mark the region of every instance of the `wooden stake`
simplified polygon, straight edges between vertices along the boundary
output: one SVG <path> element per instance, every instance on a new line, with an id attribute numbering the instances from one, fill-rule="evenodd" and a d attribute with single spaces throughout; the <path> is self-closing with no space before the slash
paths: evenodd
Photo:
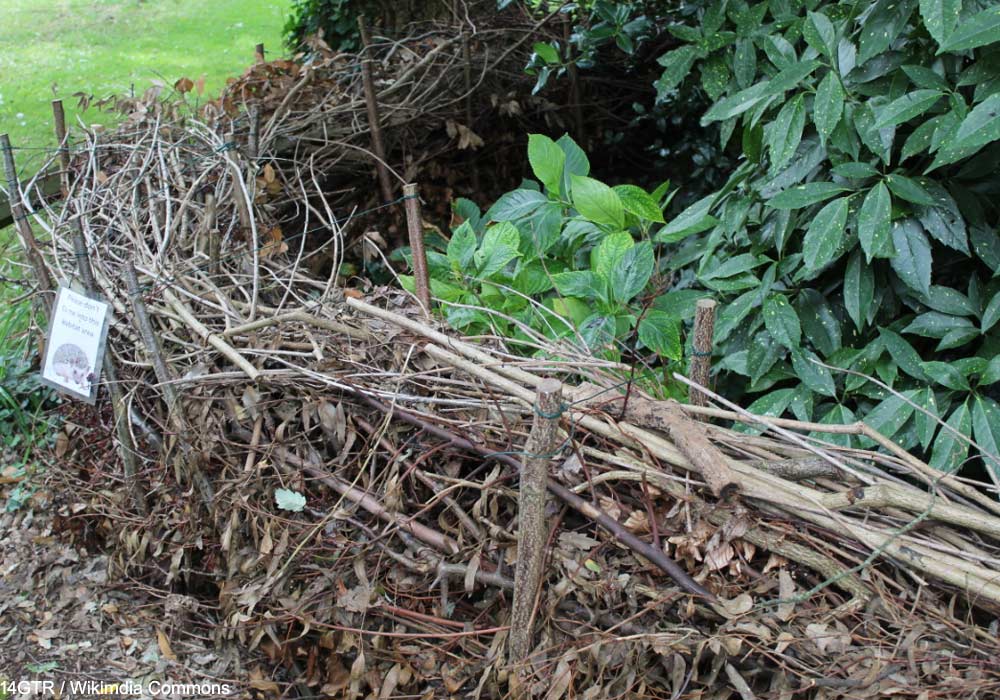
<path id="1" fill-rule="evenodd" d="M 218 228 L 213 228 L 209 230 L 209 275 L 213 277 L 220 273 L 220 262 L 221 234 Z"/>
<path id="2" fill-rule="evenodd" d="M 714 320 L 717 303 L 711 299 L 699 299 L 696 304 L 692 346 L 693 352 L 689 372 L 690 379 L 702 387 L 710 388 L 711 357 L 713 346 Z M 689 402 L 694 405 L 701 406 L 707 405 L 707 395 L 691 386 L 689 392 Z"/>
<path id="3" fill-rule="evenodd" d="M 375 91 L 372 66 L 373 62 L 369 52 L 370 40 L 363 15 L 359 15 L 357 21 L 363 49 L 364 57 L 362 63 L 362 76 L 369 124 L 372 134 L 372 145 L 376 160 L 376 167 L 384 204 L 388 203 L 392 198 L 393 189 L 388 170 L 385 164 L 386 157 L 378 107 L 377 96 Z"/>
<path id="4" fill-rule="evenodd" d="M 468 33 L 462 33 L 462 47 L 464 68 L 465 112 L 466 127 L 473 131 L 472 88 L 472 60 Z M 472 172 L 472 179 L 473 189 L 476 193 L 481 192 L 479 171 L 474 150 L 469 148 L 466 156 Z"/>
<path id="5" fill-rule="evenodd" d="M 431 301 L 429 287 L 429 280 L 423 236 L 423 225 L 417 184 L 406 184 L 403 188 L 410 246 L 413 262 L 414 279 L 416 296 L 423 309 L 425 315 L 429 317 L 431 308 Z"/>
<path id="6" fill-rule="evenodd" d="M 258 43 L 255 47 L 254 57 L 255 59 L 255 63 L 262 63 L 266 61 L 265 56 L 265 47 L 263 43 Z"/>
<path id="7" fill-rule="evenodd" d="M 170 382 L 173 378 L 164 359 L 161 346 L 157 338 L 139 287 L 137 274 L 132 260 L 126 260 L 125 277 L 128 294 L 135 312 L 135 319 L 148 355 L 152 363 L 154 372 L 165 396 L 168 410 L 168 419 L 172 419 L 177 409 L 179 398 L 176 387 Z"/>
<path id="8" fill-rule="evenodd" d="M 43 258 L 40 253 L 24 208 L 13 154 L 8 134 L 0 134 L 0 148 L 2 152 L 8 187 L 11 210 L 21 245 L 33 269 L 36 281 L 40 289 L 44 293 L 42 305 L 47 312 L 53 301 L 53 285 Z"/>
<path id="9" fill-rule="evenodd" d="M 70 164 L 69 151 L 69 147 L 65 117 L 62 100 L 52 100 L 55 133 L 58 144 L 59 151 L 60 173 L 60 182 L 61 192 L 64 199 L 68 197 L 69 193 L 69 170 Z"/>
<path id="10" fill-rule="evenodd" d="M 164 358 L 163 352 L 141 293 L 134 264 L 128 259 L 125 269 L 125 277 L 128 294 L 135 314 L 135 319 L 147 353 L 152 363 L 154 372 L 162 390 L 167 408 L 167 418 L 174 430 L 175 437 L 181 446 L 184 457 L 175 454 L 174 465 L 175 475 L 179 483 L 183 483 L 180 475 L 185 468 L 190 472 L 191 479 L 197 487 L 207 508 L 215 495 L 210 483 L 199 468 L 197 460 L 192 458 L 190 445 L 186 441 L 188 428 L 177 388 L 172 382 L 174 378 Z"/>
<path id="11" fill-rule="evenodd" d="M 568 63 L 567 68 L 567 74 L 569 78 L 569 100 L 575 128 L 575 138 L 581 145 L 585 143 L 584 123 L 580 101 L 579 81 L 577 67 L 572 55 L 570 42 L 571 32 L 571 21 L 568 14 L 564 14 L 562 24 L 565 50 Z"/>
<path id="12" fill-rule="evenodd" d="M 103 381 L 108 388 L 112 406 L 119 453 L 122 459 L 124 476 L 130 490 L 134 508 L 142 515 L 148 514 L 144 492 L 138 476 L 139 471 L 135 447 L 129 427 L 128 409 L 118 377 L 110 347 L 105 350 L 102 366 Z M 97 286 L 90 263 L 82 225 L 78 217 L 74 222 L 73 245 L 80 275 L 87 290 L 94 294 L 98 292 Z"/>
<path id="13" fill-rule="evenodd" d="M 259 106 L 255 104 L 250 108 L 249 115 L 248 156 L 251 160 L 256 160 L 259 154 L 259 143 L 260 115 Z"/>
<path id="14" fill-rule="evenodd" d="M 549 377 L 538 384 L 534 418 L 531 432 L 525 446 L 525 455 L 520 476 L 518 508 L 517 560 L 508 646 L 508 661 L 513 666 L 523 664 L 532 648 L 533 640 L 533 615 L 537 596 L 543 576 L 544 553 L 548 534 L 544 511 L 547 493 L 548 467 L 558 448 L 558 426 L 564 407 L 562 401 L 562 383 Z"/>

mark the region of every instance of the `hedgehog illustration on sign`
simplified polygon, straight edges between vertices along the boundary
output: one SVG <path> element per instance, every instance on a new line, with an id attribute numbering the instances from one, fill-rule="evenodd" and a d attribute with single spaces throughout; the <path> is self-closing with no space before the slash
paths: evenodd
<path id="1" fill-rule="evenodd" d="M 67 383 L 78 385 L 81 389 L 81 393 L 88 393 L 93 376 L 92 371 L 85 353 L 80 347 L 72 343 L 65 343 L 56 348 L 52 356 L 52 371 Z"/>

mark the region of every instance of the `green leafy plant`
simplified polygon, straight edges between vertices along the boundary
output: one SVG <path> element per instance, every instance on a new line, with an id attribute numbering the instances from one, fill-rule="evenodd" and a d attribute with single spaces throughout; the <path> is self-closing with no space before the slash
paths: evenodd
<path id="1" fill-rule="evenodd" d="M 931 465 L 949 471 L 965 464 L 973 438 L 995 479 L 1000 478 L 1000 405 L 996 402 L 1000 371 L 1000 239 L 997 235 L 1000 147 L 1000 8 L 994 2 L 923 0 L 807 2 L 692 2 L 690 20 L 668 27 L 681 44 L 658 59 L 664 68 L 656 88 L 666 104 L 682 83 L 697 82 L 713 102 L 701 119 L 741 161 L 724 186 L 686 209 L 666 226 L 677 234 L 665 238 L 673 268 L 715 294 L 724 304 L 715 332 L 723 384 L 730 397 L 751 396 L 753 411 L 830 423 L 850 421 L 859 416 L 906 448 L 928 450 Z M 857 439 L 823 434 L 824 438 L 849 444 Z"/>
<path id="2" fill-rule="evenodd" d="M 300 50 L 308 37 L 319 34 L 334 51 L 357 51 L 360 47 L 360 37 L 357 25 L 357 17 L 368 9 L 368 4 L 357 0 L 294 0 L 284 28 L 284 37 L 286 45 L 293 51 Z"/>
<path id="3" fill-rule="evenodd" d="M 444 315 L 452 326 L 470 334 L 492 333 L 520 342 L 527 351 L 544 339 L 565 339 L 608 357 L 619 358 L 628 353 L 662 365 L 682 359 L 681 322 L 692 315 L 695 300 L 705 294 L 690 290 L 658 294 L 668 282 L 656 257 L 653 238 L 662 234 L 663 208 L 670 200 L 667 182 L 651 193 L 630 184 L 612 187 L 590 176 L 590 161 L 576 143 L 565 135 L 557 141 L 534 133 L 529 137 L 528 158 L 536 179 L 502 196 L 484 215 L 472 201 L 461 199 L 455 203 L 455 217 L 461 220 L 448 241 L 440 241 L 428 254 L 432 294 L 442 302 Z M 403 277 L 403 285 L 412 289 L 412 277 Z"/>
<path id="4" fill-rule="evenodd" d="M 52 433 L 49 420 L 44 415 L 44 411 L 54 405 L 54 392 L 39 383 L 37 372 L 33 368 L 34 353 L 28 342 L 28 335 L 23 331 L 28 325 L 30 305 L 23 301 L 19 304 L 8 304 L 0 314 L 0 450 L 10 455 L 19 454 L 21 466 L 27 466 L 35 446 L 49 442 Z"/>
<path id="5" fill-rule="evenodd" d="M 647 16 L 643 2 L 610 2 L 606 0 L 592 2 L 567 4 L 561 11 L 579 21 L 566 44 L 557 40 L 533 43 L 533 52 L 526 67 L 527 73 L 538 76 L 532 94 L 543 89 L 551 77 L 562 78 L 571 63 L 582 69 L 593 68 L 598 62 L 598 51 L 604 46 L 612 44 L 628 55 L 634 54 L 640 43 L 651 36 L 655 20 Z M 549 11 L 545 3 L 528 2 L 529 8 L 537 14 Z M 511 4 L 511 0 L 500 0 L 497 6 L 501 9 Z"/>

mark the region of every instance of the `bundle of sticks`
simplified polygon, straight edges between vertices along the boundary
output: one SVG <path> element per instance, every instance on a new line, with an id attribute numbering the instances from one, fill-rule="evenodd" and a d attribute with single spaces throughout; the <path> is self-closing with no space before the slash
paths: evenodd
<path id="1" fill-rule="evenodd" d="M 309 273 L 308 231 L 319 226 L 336 262 L 350 243 L 309 161 L 281 164 L 275 150 L 291 113 L 277 109 L 247 150 L 233 147 L 240 125 L 150 114 L 109 135 L 91 134 L 65 169 L 66 204 L 57 209 L 25 201 L 45 274 L 58 284 L 86 286 L 113 304 L 107 382 L 123 462 L 55 470 L 67 496 L 105 527 L 117 572 L 202 599 L 198 620 L 221 643 L 232 638 L 266 651 L 298 691 L 338 696 L 446 691 L 477 697 L 503 697 L 514 669 L 523 693 L 551 697 L 788 697 L 814 687 L 818 696 L 986 697 L 1000 692 L 996 622 L 1000 604 L 1000 503 L 968 479 L 936 471 L 862 423 L 840 426 L 755 416 L 709 392 L 708 407 L 661 401 L 621 363 L 601 359 L 568 342 L 539 343 L 529 358 L 501 338 L 465 340 L 428 317 L 410 295 L 394 287 L 349 287 L 336 266 L 325 278 Z M 530 464 L 542 464 L 542 519 L 522 517 L 519 484 Z M 541 543 L 541 583 L 525 590 L 515 573 L 530 539 Z M 290 235 L 279 231 L 290 199 L 304 213 Z M 299 120 L 327 121 L 326 103 L 295 111 Z M 359 120 L 365 108 L 357 87 L 345 110 Z M 527 625 L 511 621 L 517 602 L 528 601 Z M 514 637 L 527 647 L 522 655 L 507 653 Z"/>

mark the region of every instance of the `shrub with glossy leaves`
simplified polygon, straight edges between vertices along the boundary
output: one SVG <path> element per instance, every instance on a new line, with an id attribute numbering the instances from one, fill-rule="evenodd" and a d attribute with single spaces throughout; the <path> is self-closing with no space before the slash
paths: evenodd
<path id="1" fill-rule="evenodd" d="M 556 140 L 534 133 L 529 137 L 528 158 L 537 181 L 525 180 L 520 187 L 502 196 L 484 215 L 472 201 L 461 199 L 455 203 L 456 226 L 447 242 L 441 240 L 428 254 L 431 288 L 451 326 L 470 334 L 491 333 L 521 342 L 521 351 L 531 352 L 541 339 L 565 339 L 607 358 L 636 357 L 662 367 L 682 359 L 681 320 L 692 315 L 695 301 L 704 292 L 663 293 L 668 281 L 659 273 L 654 240 L 664 230 L 663 208 L 669 201 L 667 182 L 651 193 L 633 185 L 609 186 L 591 176 L 588 157 L 568 135 Z M 412 278 L 404 277 L 403 284 L 412 290 Z"/>
<path id="2" fill-rule="evenodd" d="M 987 467 L 999 478 L 1000 408 L 995 399 L 1000 376 L 1000 199 L 1000 5 L 972 0 L 880 0 L 860 2 L 771 2 L 700 2 L 692 19 L 668 28 L 682 43 L 658 59 L 665 70 L 656 87 L 665 102 L 682 81 L 697 81 L 713 101 L 701 121 L 743 159 L 724 186 L 679 214 L 687 235 L 668 244 L 674 268 L 690 273 L 691 285 L 711 289 L 724 304 L 716 334 L 723 384 L 730 395 L 749 394 L 755 412 L 832 423 L 850 422 L 858 416 L 908 449 L 925 448 L 934 467 L 955 470 L 970 457 L 970 438 L 978 442 Z M 855 438 L 823 434 L 828 439 L 846 444 Z M 943 429 L 931 417 L 947 420 Z"/>

